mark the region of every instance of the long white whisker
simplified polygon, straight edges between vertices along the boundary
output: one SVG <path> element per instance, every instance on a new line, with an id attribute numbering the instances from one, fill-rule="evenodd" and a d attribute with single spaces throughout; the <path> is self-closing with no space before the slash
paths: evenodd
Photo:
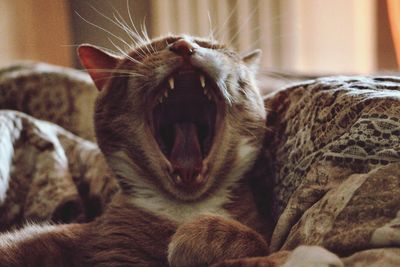
<path id="1" fill-rule="evenodd" d="M 113 14 L 114 19 L 116 20 L 116 25 L 117 23 L 118 27 L 125 31 L 125 32 L 134 43 L 135 46 L 141 46 L 141 44 L 137 39 L 137 37 L 135 40 L 135 35 L 132 30 L 132 29 L 127 26 L 124 22 L 117 18 L 115 14 Z"/>
<path id="2" fill-rule="evenodd" d="M 96 45 L 96 47 L 111 54 L 113 54 L 117 56 L 123 56 L 118 53 L 118 52 L 108 48 L 102 46 Z M 82 45 L 83 44 L 71 44 L 69 45 L 62 45 L 60 46 L 71 47 L 78 47 Z"/>
<path id="3" fill-rule="evenodd" d="M 95 7 L 92 6 L 90 7 L 100 15 L 112 23 L 125 32 L 132 41 L 133 41 L 134 45 L 140 47 L 140 45 L 136 39 L 134 39 L 134 37 L 131 32 L 132 30 L 116 18 L 114 14 L 113 14 L 115 21 L 111 18 L 106 15 L 95 8 Z M 139 53 L 142 57 L 145 57 L 146 53 L 143 51 L 142 50 L 143 54 Z M 132 48 L 133 47 L 129 44 L 125 43 L 131 50 Z"/>
<path id="4" fill-rule="evenodd" d="M 130 21 L 132 26 L 134 25 L 134 23 L 131 15 L 129 3 L 129 0 L 127 0 L 126 4 L 127 2 L 127 10 L 129 18 Z"/>
<path id="5" fill-rule="evenodd" d="M 114 75 L 111 77 L 116 78 L 127 78 L 136 77 L 138 76 L 130 75 Z M 98 78 L 94 79 L 94 81 L 98 81 L 110 79 L 110 77 L 105 77 L 103 78 Z"/>
<path id="6" fill-rule="evenodd" d="M 135 27 L 135 25 L 132 18 L 129 5 L 129 0 L 127 0 L 127 10 L 130 22 L 131 22 L 131 25 L 134 29 Z M 147 34 L 147 30 L 144 34 L 143 32 L 142 30 L 142 32 L 143 34 L 146 39 L 145 41 L 150 42 L 150 39 Z M 140 39 L 144 44 L 143 39 L 138 32 L 136 32 L 136 38 Z"/>
<path id="7" fill-rule="evenodd" d="M 211 15 L 209 10 L 208 9 L 207 13 L 209 25 L 209 31 L 208 38 L 209 38 L 214 42 L 215 42 L 214 33 L 214 31 L 212 25 Z"/>
<path id="8" fill-rule="evenodd" d="M 119 19 L 114 14 L 114 18 L 122 25 L 123 25 L 129 29 L 129 31 L 132 35 L 134 37 L 139 41 L 141 45 L 144 45 L 146 43 L 144 39 L 140 34 L 136 28 L 133 22 L 132 26 L 133 28 L 128 27 L 128 23 L 126 21 L 119 12 L 118 10 L 113 7 L 114 10 L 117 15 L 118 15 Z M 131 20 L 131 17 L 130 18 Z"/>
<path id="9" fill-rule="evenodd" d="M 155 48 L 153 46 L 148 34 L 145 19 L 146 21 L 146 17 L 144 17 L 143 22 L 141 26 L 141 31 L 143 35 L 146 39 L 149 45 L 153 52 L 154 53 L 156 52 Z"/>
<path id="10" fill-rule="evenodd" d="M 99 26 L 94 23 L 91 22 L 84 18 L 76 11 L 74 12 L 83 20 L 87 23 L 107 33 L 120 41 L 124 43 L 128 46 L 130 45 L 126 42 L 126 41 L 114 34 L 108 30 L 106 30 L 106 29 Z"/>
<path id="11" fill-rule="evenodd" d="M 139 42 L 140 41 L 142 45 L 145 45 L 146 43 L 146 39 L 143 37 L 142 37 L 132 20 L 131 19 L 132 25 L 131 33 L 137 38 Z M 127 23 L 122 17 L 116 9 L 116 12 L 119 16 L 122 21 L 127 25 Z M 149 53 L 151 53 L 151 52 L 147 46 L 143 46 L 148 50 Z M 130 15 L 130 19 L 132 18 Z M 132 30 L 133 28 L 133 32 Z"/>
<path id="12" fill-rule="evenodd" d="M 138 46 L 142 45 L 140 36 L 139 36 L 133 32 L 133 31 L 128 25 L 128 24 L 118 10 L 110 3 L 110 5 L 114 12 L 113 13 L 113 17 L 122 28 L 128 35 L 131 35 L 130 38 L 137 38 L 132 40 L 136 43 L 134 44 Z M 119 19 L 117 17 L 118 15 Z M 127 3 L 128 5 L 128 2 Z"/>
<path id="13" fill-rule="evenodd" d="M 135 59 L 126 53 L 122 48 L 117 45 L 109 38 L 107 39 L 112 43 L 114 47 L 118 49 L 124 56 L 132 62 L 135 63 L 142 65 L 143 65 L 143 63 Z"/>
<path id="14" fill-rule="evenodd" d="M 138 41 L 140 41 L 138 37 L 133 31 L 127 24 L 118 11 L 111 3 L 110 5 L 112 9 L 116 12 L 120 18 L 119 20 L 113 12 L 113 16 L 114 20 L 98 10 L 92 6 L 91 6 L 93 10 L 94 10 L 100 15 L 115 25 L 126 33 L 133 43 L 133 46 L 127 43 L 128 42 L 123 42 L 129 47 L 127 48 L 131 49 L 135 47 L 140 49 L 136 51 L 141 57 L 145 57 L 147 53 L 141 48 L 142 43 Z"/>
<path id="15" fill-rule="evenodd" d="M 227 87 L 225 82 L 217 82 L 218 87 L 220 87 L 222 91 L 223 96 L 227 99 L 229 105 L 233 104 L 232 103 L 232 98 L 230 94 L 228 92 Z"/>
<path id="16" fill-rule="evenodd" d="M 220 32 L 226 30 L 225 27 L 228 22 L 229 24 L 229 22 L 236 11 L 237 10 L 238 2 L 236 2 L 230 13 L 226 19 L 225 20 L 221 27 L 215 32 L 216 36 L 221 40 L 224 39 L 220 36 Z"/>
<path id="17" fill-rule="evenodd" d="M 254 18 L 253 17 L 256 11 L 257 11 L 256 7 L 250 14 L 246 20 L 238 29 L 236 33 L 232 36 L 228 42 L 229 45 L 240 33 L 243 29 L 249 22 L 249 21 Z"/>
<path id="18" fill-rule="evenodd" d="M 112 73 L 123 74 L 135 76 L 142 76 L 144 77 L 145 75 L 138 73 L 133 72 L 132 70 L 114 69 L 108 69 L 94 68 L 85 69 L 88 71 L 102 72 L 107 73 Z"/>
<path id="19" fill-rule="evenodd" d="M 129 35 L 131 39 L 135 44 L 136 48 L 140 49 L 140 50 L 143 54 L 142 53 L 142 57 L 145 57 L 147 54 L 147 52 L 142 48 L 144 44 L 144 43 L 140 36 L 136 33 L 130 28 L 125 24 L 127 24 L 125 20 L 123 19 L 119 13 L 118 14 L 119 18 L 116 17 L 116 14 L 113 14 L 114 19 L 115 19 L 120 26 L 121 27 L 123 28 L 125 32 Z"/>

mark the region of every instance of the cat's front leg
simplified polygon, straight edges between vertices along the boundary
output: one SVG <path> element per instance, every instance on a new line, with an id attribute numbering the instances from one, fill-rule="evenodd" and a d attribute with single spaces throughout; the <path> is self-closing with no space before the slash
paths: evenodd
<path id="1" fill-rule="evenodd" d="M 168 259 L 170 266 L 174 267 L 187 266 L 207 266 L 220 261 L 228 259 L 234 259 L 248 257 L 264 256 L 268 254 L 268 245 L 261 235 L 248 227 L 234 220 L 226 219 L 220 216 L 210 215 L 202 215 L 191 221 L 181 225 L 173 236 L 168 247 Z"/>

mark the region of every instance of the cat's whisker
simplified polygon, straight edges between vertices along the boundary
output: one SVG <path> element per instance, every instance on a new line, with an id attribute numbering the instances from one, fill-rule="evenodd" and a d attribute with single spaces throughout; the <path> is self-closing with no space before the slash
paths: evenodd
<path id="1" fill-rule="evenodd" d="M 129 0 L 126 1 L 127 9 L 128 16 L 132 26 L 134 25 L 134 23 L 131 15 L 129 3 Z"/>
<path id="2" fill-rule="evenodd" d="M 135 59 L 125 52 L 122 48 L 117 45 L 110 39 L 108 40 L 113 44 L 115 48 L 119 50 L 127 59 L 134 63 L 138 64 L 143 65 L 143 63 Z"/>
<path id="3" fill-rule="evenodd" d="M 142 77 L 146 76 L 138 73 L 133 72 L 132 70 L 114 69 L 102 69 L 90 68 L 86 70 L 90 71 L 101 72 L 113 74 L 115 73 L 120 74 L 124 74 L 132 76 L 141 77 Z"/>
<path id="4" fill-rule="evenodd" d="M 116 77 L 121 78 L 129 78 L 134 77 L 136 76 L 128 75 L 113 75 L 113 78 L 118 78 Z M 93 80 L 97 82 L 98 81 L 99 81 L 111 79 L 109 77 L 106 77 L 102 78 L 97 78 Z"/>
<path id="5" fill-rule="evenodd" d="M 135 32 L 132 28 L 129 27 L 127 22 L 123 19 L 119 13 L 118 14 L 119 18 L 114 14 L 113 13 L 113 18 L 114 18 L 116 22 L 115 22 L 121 29 L 125 31 L 125 32 L 129 37 L 132 41 L 134 45 L 134 48 L 138 48 L 139 49 L 141 53 L 140 54 L 143 58 L 147 56 L 147 52 L 141 47 L 143 47 L 145 43 L 139 34 Z"/>
<path id="6" fill-rule="evenodd" d="M 114 10 L 117 15 L 118 15 L 119 19 L 113 14 L 114 19 L 116 19 L 120 24 L 125 26 L 130 31 L 128 32 L 132 34 L 132 37 L 136 38 L 138 42 L 137 44 L 140 48 L 140 46 L 144 46 L 148 51 L 150 53 L 151 53 L 147 46 L 146 45 L 146 39 L 140 34 L 135 25 L 132 21 L 131 16 L 130 17 L 131 22 L 132 24 L 132 28 L 129 27 L 127 22 L 126 21 L 119 12 L 118 10 L 113 7 Z M 130 15 L 129 11 L 128 15 Z"/>
<path id="7" fill-rule="evenodd" d="M 209 25 L 209 29 L 208 38 L 210 38 L 212 42 L 215 42 L 214 34 L 214 30 L 212 26 L 212 23 L 210 11 L 208 9 L 207 13 Z"/>
<path id="8" fill-rule="evenodd" d="M 142 34 L 145 39 L 145 42 L 150 44 L 150 48 L 151 47 L 153 52 L 155 52 L 155 50 L 151 43 L 151 41 L 148 35 L 145 22 L 145 17 L 144 17 L 142 25 Z M 129 18 L 130 21 L 133 28 L 135 28 L 135 25 L 132 18 L 129 5 L 129 0 L 127 0 L 127 11 Z"/>
<path id="9" fill-rule="evenodd" d="M 238 3 L 236 0 L 236 2 L 228 16 L 225 20 L 221 27 L 217 27 L 217 31 L 215 33 L 216 37 L 221 40 L 225 40 L 224 39 L 225 36 L 221 36 L 220 33 L 223 31 L 227 30 L 226 28 L 227 24 L 230 21 L 237 10 Z"/>
<path id="10" fill-rule="evenodd" d="M 128 0 L 127 1 L 127 9 L 129 18 L 132 26 L 136 31 L 137 34 L 141 39 L 143 43 L 144 44 L 148 43 L 150 46 L 152 50 L 152 52 L 155 52 L 155 50 L 151 43 L 151 39 L 150 39 L 146 28 L 146 24 L 145 21 L 146 17 L 144 15 L 143 22 L 141 25 L 141 36 L 140 34 L 137 30 L 133 21 L 130 11 Z"/>
<path id="11" fill-rule="evenodd" d="M 253 18 L 255 13 L 256 13 L 257 9 L 255 7 L 253 10 L 247 18 L 244 23 L 243 22 L 237 30 L 235 34 L 229 39 L 228 44 L 232 43 L 242 31 L 248 24 Z"/>
<path id="12" fill-rule="evenodd" d="M 143 49 L 143 47 L 147 48 L 144 41 L 140 35 L 128 26 L 127 25 L 126 21 L 121 17 L 120 19 L 115 16 L 117 15 L 113 14 L 113 16 L 120 28 L 124 30 L 128 35 L 133 42 L 134 42 L 135 48 L 137 48 L 142 52 L 141 56 L 144 57 L 145 57 L 151 52 L 147 49 L 146 48 L 147 52 Z"/>
<path id="13" fill-rule="evenodd" d="M 103 46 L 96 45 L 96 47 L 113 55 L 119 56 L 123 56 L 118 52 L 109 48 L 107 48 Z M 74 47 L 76 48 L 81 46 L 83 44 L 72 44 L 68 45 L 62 45 L 60 46 L 67 47 Z"/>
<path id="14" fill-rule="evenodd" d="M 148 52 L 150 54 L 153 52 L 151 51 L 150 51 L 148 43 L 151 43 L 146 39 L 147 38 L 142 36 L 142 34 L 141 36 L 138 30 L 135 25 L 133 25 L 134 31 L 135 29 L 136 34 L 140 40 L 141 42 Z"/>
<path id="15" fill-rule="evenodd" d="M 129 29 L 131 31 L 128 31 L 134 35 L 130 36 L 136 38 L 136 42 L 140 45 L 144 45 L 143 44 L 140 34 L 139 35 L 137 31 L 135 32 L 134 33 L 133 28 L 129 27 L 128 23 L 126 21 L 117 9 L 113 6 L 112 7 L 114 11 L 113 16 L 113 17 L 120 25 L 125 27 Z M 131 25 L 134 26 L 134 24 Z M 128 1 L 127 4 L 128 6 Z"/>
<path id="16" fill-rule="evenodd" d="M 116 21 L 120 28 L 125 31 L 125 32 L 131 40 L 133 43 L 133 47 L 130 48 L 139 48 L 142 53 L 142 56 L 145 57 L 147 53 L 141 48 L 142 44 L 134 37 L 135 35 L 135 33 L 133 33 L 132 29 L 131 29 L 122 22 L 117 19 L 119 18 L 115 18 Z"/>
<path id="17" fill-rule="evenodd" d="M 151 40 L 147 31 L 146 18 L 146 16 L 144 16 L 141 26 L 141 30 L 142 34 L 145 38 L 148 43 L 150 43 L 151 47 L 152 45 L 152 44 Z"/>
<path id="18" fill-rule="evenodd" d="M 133 42 L 135 47 L 140 47 L 141 45 L 138 40 L 134 38 L 136 34 L 132 34 L 132 30 L 126 25 L 122 22 L 113 14 L 115 21 L 111 18 L 106 15 L 95 8 L 96 7 L 91 6 L 92 9 L 101 16 L 125 32 L 128 36 Z M 145 51 L 142 50 L 143 54 L 142 54 L 138 52 L 138 53 L 141 57 L 145 57 L 146 55 Z M 133 45 L 126 43 L 128 42 L 123 41 L 130 49 L 135 48 L 131 46 Z M 113 9 L 116 10 L 116 9 L 112 6 Z M 122 38 L 118 39 L 121 40 Z"/>
<path id="19" fill-rule="evenodd" d="M 75 10 L 75 14 L 76 14 L 83 20 L 90 25 L 91 25 L 105 32 L 113 37 L 117 39 L 123 43 L 124 43 L 128 46 L 130 45 L 124 40 L 120 37 L 114 34 L 108 30 L 88 20 L 84 18 L 76 11 Z"/>
<path id="20" fill-rule="evenodd" d="M 126 21 L 125 21 L 118 12 L 118 18 L 117 15 L 114 13 L 113 12 L 113 17 L 115 21 L 116 25 L 118 25 L 118 27 L 125 31 L 129 37 L 135 44 L 135 46 L 139 46 L 143 45 L 142 39 L 140 37 L 133 29 L 129 27 Z"/>
<path id="21" fill-rule="evenodd" d="M 231 106 L 233 101 L 232 98 L 232 97 L 228 92 L 228 90 L 225 82 L 220 81 L 216 81 L 218 87 L 221 88 L 222 94 L 226 100 L 227 100 L 229 105 Z"/>
<path id="22" fill-rule="evenodd" d="M 146 24 L 145 19 L 144 17 L 143 22 L 141 26 L 141 31 L 145 38 L 146 38 L 149 45 L 152 50 L 153 53 L 157 52 L 156 51 L 152 44 L 152 43 L 148 34 Z"/>

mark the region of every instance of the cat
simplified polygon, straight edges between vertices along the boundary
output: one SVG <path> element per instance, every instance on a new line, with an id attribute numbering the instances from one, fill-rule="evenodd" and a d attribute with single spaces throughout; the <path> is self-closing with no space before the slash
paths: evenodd
<path id="1" fill-rule="evenodd" d="M 118 56 L 91 45 L 81 45 L 78 49 L 80 60 L 89 73 L 99 91 L 95 106 L 94 124 L 98 144 L 122 190 L 113 200 L 105 212 L 93 222 L 82 224 L 29 226 L 24 229 L 0 236 L 0 262 L 6 266 L 207 266 L 224 260 L 268 255 L 268 244 L 272 229 L 271 220 L 260 211 L 254 193 L 254 181 L 249 173 L 262 149 L 266 128 L 265 124 L 266 112 L 254 78 L 261 53 L 258 49 L 243 57 L 216 41 L 184 35 L 157 38 Z"/>

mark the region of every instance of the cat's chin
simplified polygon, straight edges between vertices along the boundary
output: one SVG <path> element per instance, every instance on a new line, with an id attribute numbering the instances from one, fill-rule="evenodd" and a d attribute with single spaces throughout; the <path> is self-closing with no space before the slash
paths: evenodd
<path id="1" fill-rule="evenodd" d="M 175 199 L 185 202 L 193 202 L 203 198 L 207 193 L 210 187 L 210 182 L 212 183 L 213 182 L 206 178 L 203 179 L 203 183 L 196 186 L 190 187 L 192 188 L 187 187 L 183 187 L 177 186 L 176 182 L 174 180 L 173 175 L 169 180 L 168 185 L 165 186 L 168 188 L 166 188 L 170 195 Z"/>

